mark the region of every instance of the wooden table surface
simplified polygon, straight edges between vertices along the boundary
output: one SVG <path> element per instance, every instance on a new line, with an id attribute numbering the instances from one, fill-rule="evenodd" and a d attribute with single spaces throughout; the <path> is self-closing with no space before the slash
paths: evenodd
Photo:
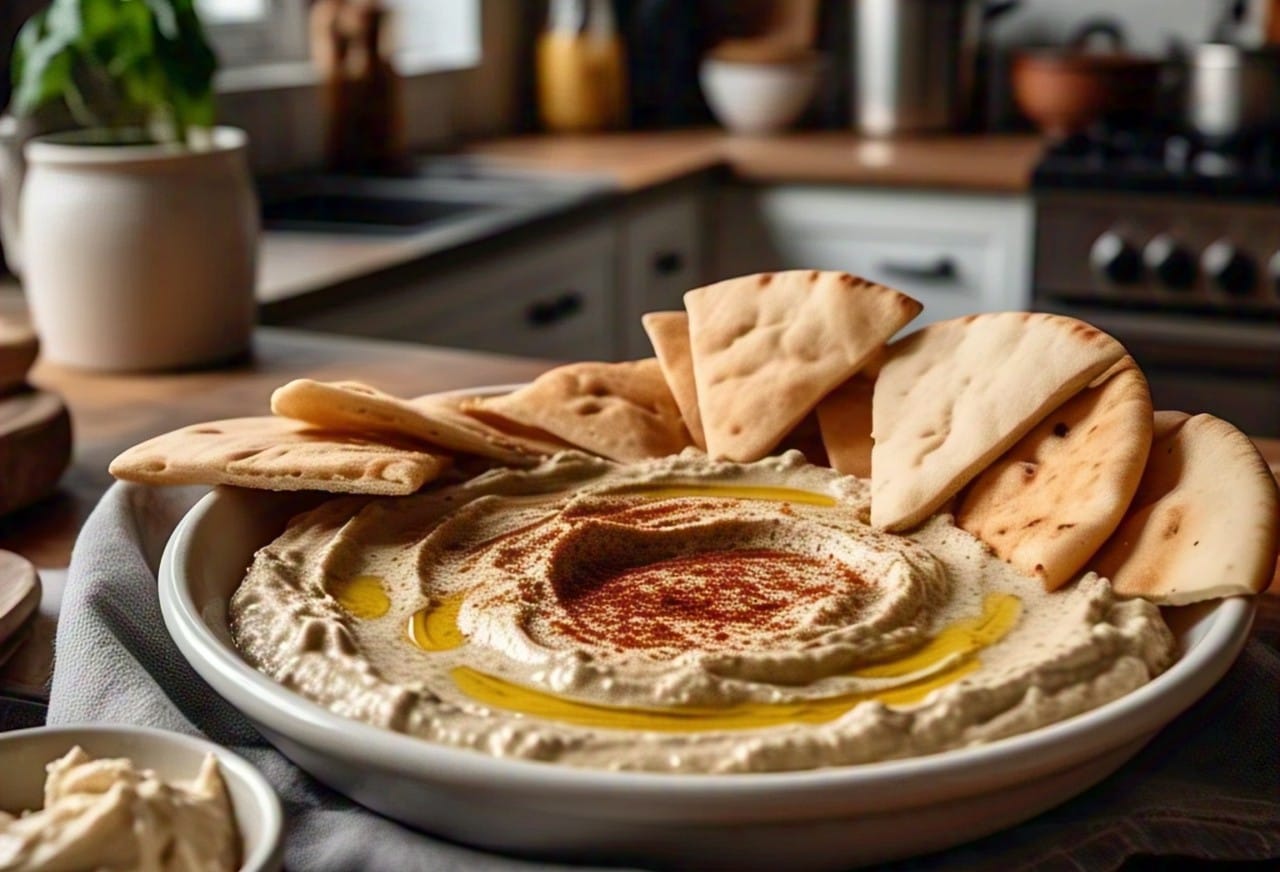
<path id="1" fill-rule="evenodd" d="M 237 365 L 218 369 L 159 375 L 108 375 L 69 370 L 41 363 L 32 374 L 32 383 L 62 395 L 72 412 L 76 454 L 57 494 L 37 506 L 0 520 L 0 548 L 20 553 L 44 570 L 67 567 L 74 540 L 85 518 L 112 481 L 106 467 L 119 452 L 151 436 L 196 422 L 269 413 L 269 396 L 275 388 L 298 376 L 329 380 L 360 379 L 397 395 L 408 396 L 465 387 L 527 381 L 553 365 L 549 362 L 294 331 L 260 328 L 252 358 Z M 38 677 L 51 667 L 53 626 L 48 622 L 36 631 L 25 657 L 15 658 L 4 673 L 20 669 L 26 677 Z M 1259 440 L 1259 445 L 1274 469 L 1280 468 L 1280 440 Z M 1269 622 L 1280 605 L 1280 597 L 1269 597 L 1265 616 Z M 1271 592 L 1280 595 L 1280 572 Z"/>
<path id="2" fill-rule="evenodd" d="M 552 363 L 397 343 L 346 338 L 316 333 L 262 328 L 257 333 L 253 358 L 233 367 L 162 375 L 106 375 L 72 370 L 40 363 L 30 376 L 34 385 L 61 394 L 71 411 L 76 454 L 57 494 L 42 504 L 0 520 L 0 548 L 22 554 L 41 568 L 66 567 L 76 534 L 88 513 L 113 480 L 106 471 L 110 461 L 123 450 L 151 436 L 197 422 L 270 413 L 269 396 L 275 388 L 297 377 L 364 381 L 396 395 L 409 396 L 470 386 L 528 381 L 550 367 Z"/>

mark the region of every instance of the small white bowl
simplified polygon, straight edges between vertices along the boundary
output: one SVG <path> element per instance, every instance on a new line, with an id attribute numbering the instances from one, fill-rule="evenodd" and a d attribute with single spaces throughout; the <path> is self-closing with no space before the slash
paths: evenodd
<path id="1" fill-rule="evenodd" d="M 731 132 L 746 135 L 764 135 L 786 129 L 798 119 L 811 102 L 819 80 L 820 58 L 814 56 L 779 62 L 753 62 L 707 57 L 701 62 L 700 81 L 703 93 L 716 119 Z"/>
<path id="2" fill-rule="evenodd" d="M 253 765 L 224 748 L 205 740 L 163 730 L 119 725 L 87 725 L 83 726 L 47 727 L 0 733 L 0 772 L 4 772 L 0 809 L 13 814 L 42 807 L 46 764 L 59 758 L 77 744 L 94 758 L 128 757 L 139 767 L 154 770 L 164 781 L 189 780 L 196 775 L 207 752 L 216 755 L 232 801 L 242 845 L 242 872 L 275 872 L 282 868 L 284 825 L 281 805 L 272 787 Z"/>

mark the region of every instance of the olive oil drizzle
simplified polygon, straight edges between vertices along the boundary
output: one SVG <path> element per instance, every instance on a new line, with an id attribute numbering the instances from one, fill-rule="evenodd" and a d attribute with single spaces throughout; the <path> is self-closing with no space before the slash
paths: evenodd
<path id="1" fill-rule="evenodd" d="M 391 600 L 385 589 L 383 580 L 377 576 L 361 575 L 353 578 L 335 582 L 331 585 L 330 593 L 349 614 L 359 619 L 375 619 L 384 616 L 390 610 Z"/>
<path id="2" fill-rule="evenodd" d="M 616 493 L 641 496 L 652 499 L 697 498 L 711 498 L 774 502 L 785 502 L 825 507 L 835 507 L 837 501 L 833 496 L 790 488 L 767 486 L 730 485 L 718 483 L 673 483 L 665 485 L 647 485 Z"/>
<path id="3" fill-rule="evenodd" d="M 584 727 L 669 732 L 694 732 L 765 728 L 797 723 L 820 724 L 835 720 L 863 701 L 874 700 L 890 706 L 910 706 L 923 700 L 931 691 L 955 682 L 979 667 L 978 652 L 1002 639 L 1016 623 L 1021 609 L 1020 599 L 1007 593 L 987 596 L 981 615 L 951 623 L 918 649 L 898 659 L 852 671 L 852 677 L 874 679 L 919 676 L 893 688 L 850 693 L 817 699 L 786 703 L 745 702 L 721 707 L 640 708 L 620 707 L 569 699 L 462 666 L 449 672 L 458 690 L 477 702 L 498 709 Z M 456 649 L 466 642 L 456 622 L 464 596 L 457 594 L 415 614 L 410 621 L 409 636 L 423 651 L 436 652 Z"/>
<path id="4" fill-rule="evenodd" d="M 458 617 L 466 594 L 454 594 L 444 598 L 435 606 L 417 611 L 409 619 L 408 634 L 413 643 L 426 652 L 441 652 L 453 650 L 462 647 L 465 643 L 466 639 L 458 624 Z"/>

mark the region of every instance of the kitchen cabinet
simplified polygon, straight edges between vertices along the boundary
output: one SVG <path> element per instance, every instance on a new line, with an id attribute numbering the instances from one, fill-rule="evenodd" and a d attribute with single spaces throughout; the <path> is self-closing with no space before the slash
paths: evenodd
<path id="1" fill-rule="evenodd" d="M 705 276 L 703 233 L 707 223 L 704 213 L 707 201 L 701 186 L 636 199 L 628 204 L 622 215 L 620 233 L 620 275 L 621 355 L 629 360 L 652 356 L 653 350 L 641 324 L 641 316 L 647 312 L 683 308 L 683 293 L 703 283 Z"/>
<path id="2" fill-rule="evenodd" d="M 550 359 L 577 360 L 614 358 L 617 350 L 616 234 L 608 220 L 580 222 L 513 243 L 496 240 L 444 269 L 424 267 L 349 297 L 331 306 L 287 318 L 289 326 L 360 336 L 408 341 Z"/>
<path id="3" fill-rule="evenodd" d="M 702 283 L 706 273 L 703 238 L 706 197 L 701 181 L 651 191 L 617 202 L 615 206 L 528 228 L 516 238 L 501 236 L 449 257 L 447 267 L 431 260 L 354 281 L 340 293 L 326 292 L 327 305 L 292 306 L 284 316 L 273 311 L 268 321 L 289 326 L 374 338 L 401 340 L 550 359 L 599 360 L 637 359 L 654 354 L 639 319 L 647 311 L 682 308 L 683 293 Z"/>
<path id="4" fill-rule="evenodd" d="M 802 185 L 727 185 L 718 192 L 714 211 L 714 278 L 722 278 L 759 271 L 797 268 L 847 271 L 900 289 L 923 302 L 925 310 L 913 326 L 976 312 L 1024 309 L 1030 305 L 1033 210 L 1029 197 Z"/>

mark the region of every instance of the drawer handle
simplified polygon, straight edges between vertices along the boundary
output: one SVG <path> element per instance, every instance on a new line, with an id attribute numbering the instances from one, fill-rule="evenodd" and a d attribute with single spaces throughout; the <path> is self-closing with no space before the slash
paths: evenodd
<path id="1" fill-rule="evenodd" d="M 684 256 L 679 252 L 671 251 L 659 254 L 654 258 L 653 265 L 654 271 L 659 275 L 666 276 L 676 274 L 683 270 L 685 263 Z"/>
<path id="2" fill-rule="evenodd" d="M 926 263 L 914 263 L 894 261 L 885 261 L 879 267 L 879 271 L 887 276 L 903 279 L 922 281 L 948 281 L 956 279 L 959 274 L 958 266 L 952 258 L 944 256 L 934 261 Z"/>
<path id="3" fill-rule="evenodd" d="M 553 299 L 533 303 L 526 309 L 525 320 L 531 326 L 538 328 L 549 327 L 569 319 L 581 312 L 584 307 L 584 300 L 580 292 L 568 291 Z"/>

